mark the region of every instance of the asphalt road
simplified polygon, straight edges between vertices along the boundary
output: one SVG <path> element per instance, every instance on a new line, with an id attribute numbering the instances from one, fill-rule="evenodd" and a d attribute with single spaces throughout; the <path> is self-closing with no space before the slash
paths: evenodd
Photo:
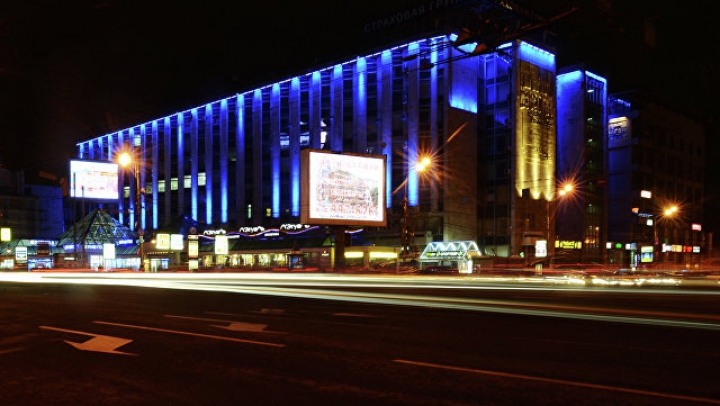
<path id="1" fill-rule="evenodd" d="M 0 405 L 14 405 L 400 405 L 687 405 L 720 404 L 718 373 L 720 317 L 717 292 L 704 290 L 577 289 L 560 286 L 469 283 L 467 279 L 452 283 L 422 278 L 401 283 L 374 278 L 284 279 L 183 278 L 150 287 L 128 286 L 136 281 L 88 278 L 53 278 L 28 282 L 0 281 Z"/>

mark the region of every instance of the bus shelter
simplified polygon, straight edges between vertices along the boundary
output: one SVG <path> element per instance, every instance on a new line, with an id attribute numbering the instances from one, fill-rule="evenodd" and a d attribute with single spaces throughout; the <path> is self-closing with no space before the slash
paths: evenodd
<path id="1" fill-rule="evenodd" d="M 421 270 L 436 268 L 453 271 L 465 274 L 473 273 L 481 258 L 481 254 L 477 245 L 474 241 L 453 241 L 451 242 L 431 242 L 427 245 L 418 259 Z"/>

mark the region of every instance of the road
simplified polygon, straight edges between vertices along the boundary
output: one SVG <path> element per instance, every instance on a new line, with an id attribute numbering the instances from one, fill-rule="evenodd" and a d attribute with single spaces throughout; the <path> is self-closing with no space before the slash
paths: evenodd
<path id="1" fill-rule="evenodd" d="M 0 272 L 0 367 L 0 405 L 196 405 L 200 404 L 311 405 L 720 405 L 720 389 L 717 385 L 720 329 L 720 303 L 717 289 L 637 288 L 587 288 L 561 284 L 518 283 L 461 278 L 221 275 L 14 275 Z"/>

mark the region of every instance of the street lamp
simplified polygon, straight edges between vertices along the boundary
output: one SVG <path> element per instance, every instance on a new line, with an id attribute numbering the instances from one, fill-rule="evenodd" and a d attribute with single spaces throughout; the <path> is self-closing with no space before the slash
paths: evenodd
<path id="1" fill-rule="evenodd" d="M 572 192 L 574 188 L 573 184 L 567 183 L 558 191 L 559 196 L 564 196 L 567 194 Z"/>
<path id="2" fill-rule="evenodd" d="M 548 198 L 546 204 L 546 235 L 548 247 L 548 252 L 555 241 L 551 241 L 551 231 L 550 233 L 551 224 L 553 224 L 557 241 L 557 233 L 558 229 L 557 222 L 557 214 L 560 209 L 559 204 L 559 200 L 568 196 L 574 191 L 574 185 L 571 183 L 566 183 L 556 191 L 556 196 L 553 200 L 556 201 L 551 210 L 551 198 Z M 553 249 L 553 254 L 555 253 Z"/>
<path id="3" fill-rule="evenodd" d="M 403 205 L 403 221 L 401 233 L 401 239 L 402 249 L 401 256 L 405 261 L 408 256 L 412 254 L 414 250 L 414 233 L 411 233 L 408 227 L 409 213 L 408 201 L 410 168 L 405 175 L 404 184 L 405 182 Z M 420 173 L 424 171 L 432 164 L 432 160 L 427 155 L 418 160 L 415 165 L 415 169 L 416 173 Z"/>
<path id="4" fill-rule="evenodd" d="M 676 205 L 672 205 L 667 207 L 662 210 L 662 216 L 658 218 L 658 222 L 661 218 L 664 222 L 664 236 L 669 242 L 668 233 L 668 227 L 666 218 L 670 218 L 674 216 L 678 211 L 678 207 Z M 665 250 L 665 263 L 669 262 L 669 251 Z M 655 224 L 655 241 L 658 242 L 657 229 L 657 224 Z M 664 249 L 665 244 L 661 244 L 661 249 Z"/>
<path id="5" fill-rule="evenodd" d="M 126 168 L 132 165 L 133 167 L 133 173 L 135 180 L 135 213 L 134 217 L 135 223 L 135 228 L 139 237 L 139 248 L 140 264 L 138 270 L 144 270 L 145 265 L 144 250 L 144 231 L 141 226 L 142 199 L 141 196 L 143 192 L 141 187 L 141 183 L 138 159 L 134 159 L 132 155 L 127 152 L 123 152 L 118 159 L 119 164 L 123 167 Z"/>

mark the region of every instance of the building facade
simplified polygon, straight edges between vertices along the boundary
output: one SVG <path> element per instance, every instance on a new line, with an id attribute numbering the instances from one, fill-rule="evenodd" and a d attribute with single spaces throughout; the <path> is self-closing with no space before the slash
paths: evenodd
<path id="1" fill-rule="evenodd" d="M 614 261 L 639 264 L 664 262 L 686 267 L 695 267 L 711 252 L 712 238 L 702 230 L 704 188 L 703 175 L 705 170 L 704 133 L 702 124 L 654 101 L 644 92 L 630 91 L 620 94 L 612 94 L 608 101 L 610 114 L 609 119 L 608 150 L 609 164 L 608 177 L 609 243 Z"/>
<path id="2" fill-rule="evenodd" d="M 499 46 L 495 52 L 477 55 L 464 53 L 443 36 L 421 39 L 169 115 L 78 143 L 78 159 L 115 162 L 123 151 L 133 153 L 138 166 L 121 174 L 122 193 L 117 202 L 106 204 L 118 213 L 119 221 L 150 235 L 159 230 L 179 231 L 181 218 L 221 230 L 276 229 L 300 222 L 300 150 L 308 148 L 344 153 L 386 155 L 387 226 L 363 228 L 363 244 L 390 246 L 405 244 L 400 230 L 409 230 L 416 253 L 432 241 L 476 241 L 483 256 L 547 262 L 550 257 L 576 262 L 613 262 L 633 265 L 640 256 L 638 218 L 632 215 L 641 189 L 651 189 L 658 198 L 682 201 L 685 218 L 700 221 L 702 188 L 702 127 L 649 106 L 642 115 L 618 98 L 608 98 L 608 81 L 581 66 L 557 70 L 554 53 L 526 40 L 514 40 Z M 678 230 L 677 237 L 664 240 L 691 243 L 702 236 Z M 618 137 L 620 118 L 632 119 L 632 130 Z M 432 162 L 426 171 L 415 170 L 415 163 L 427 156 Z M 573 192 L 562 197 L 560 189 L 566 182 L 574 186 Z M 608 242 L 622 244 L 623 248 L 609 247 Z M 680 162 L 695 162 L 682 168 Z"/>
<path id="3" fill-rule="evenodd" d="M 504 44 L 498 53 L 470 57 L 453 48 L 444 36 L 416 41 L 160 118 L 77 144 L 80 160 L 116 161 L 121 151 L 131 150 L 140 164 L 137 183 L 132 170 L 121 175 L 124 191 L 117 204 L 120 221 L 151 231 L 170 226 L 183 216 L 230 229 L 255 226 L 272 227 L 298 222 L 300 206 L 300 148 L 322 149 L 339 152 L 382 154 L 387 155 L 387 228 L 365 230 L 369 242 L 381 245 L 399 244 L 403 199 L 407 193 L 415 247 L 432 241 L 477 240 L 487 255 L 507 256 L 520 255 L 534 247 L 535 240 L 547 238 L 547 207 L 555 188 L 555 55 L 523 40 Z M 423 156 L 431 156 L 432 166 L 421 174 L 413 165 Z M 139 211 L 136 200 L 138 183 L 141 189 Z"/>
<path id="4" fill-rule="evenodd" d="M 556 232 L 555 245 L 556 255 L 570 262 L 605 262 L 607 234 L 607 209 L 606 205 L 607 185 L 607 108 L 608 84 L 606 79 L 581 66 L 564 68 L 558 76 L 558 119 L 557 166 L 558 188 L 550 216 L 555 217 Z"/>

